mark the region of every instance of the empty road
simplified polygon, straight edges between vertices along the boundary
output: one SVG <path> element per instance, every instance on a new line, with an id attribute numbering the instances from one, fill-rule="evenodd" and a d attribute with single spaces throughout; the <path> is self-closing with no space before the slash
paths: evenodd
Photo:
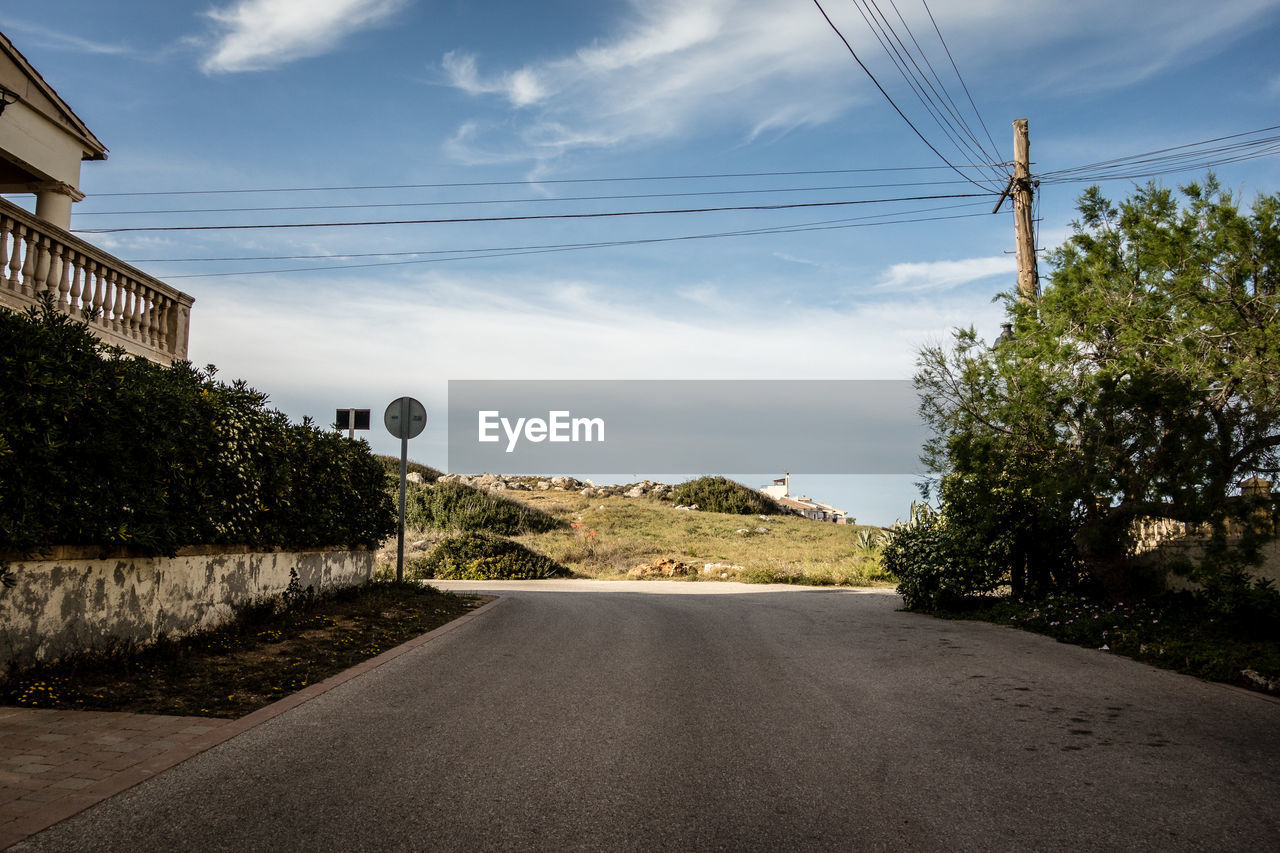
<path id="1" fill-rule="evenodd" d="M 163 850 L 1026 850 L 1274 850 L 1280 834 L 1280 702 L 1036 636 L 980 623 L 951 623 L 897 611 L 899 598 L 886 593 L 701 583 L 546 581 L 440 584 L 452 588 L 499 590 L 502 600 L 468 624 L 19 844 L 14 850 L 158 851 Z"/>

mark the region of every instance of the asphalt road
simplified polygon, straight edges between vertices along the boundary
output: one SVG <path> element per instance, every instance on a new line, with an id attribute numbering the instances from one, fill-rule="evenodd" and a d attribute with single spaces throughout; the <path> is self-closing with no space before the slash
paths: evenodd
<path id="1" fill-rule="evenodd" d="M 506 586 L 501 602 L 472 622 L 20 844 L 14 850 L 782 850 L 977 849 L 1274 850 L 1280 837 L 1280 702 L 1013 630 L 902 613 L 895 595 L 719 584 L 556 582 Z M 493 590 L 497 584 L 451 584 Z"/>

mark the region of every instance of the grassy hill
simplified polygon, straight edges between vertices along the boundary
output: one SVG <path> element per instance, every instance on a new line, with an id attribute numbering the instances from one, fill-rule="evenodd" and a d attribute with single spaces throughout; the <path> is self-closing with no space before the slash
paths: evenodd
<path id="1" fill-rule="evenodd" d="M 868 542 L 880 528 L 816 522 L 794 516 L 729 514 L 675 509 L 675 503 L 647 497 L 585 497 L 575 492 L 553 491 L 500 493 L 566 522 L 562 528 L 513 536 L 514 540 L 568 568 L 574 576 L 606 579 L 638 576 L 637 567 L 661 563 L 681 565 L 678 574 L 689 579 L 860 586 L 892 586 L 892 577 L 881 568 L 878 545 Z"/>

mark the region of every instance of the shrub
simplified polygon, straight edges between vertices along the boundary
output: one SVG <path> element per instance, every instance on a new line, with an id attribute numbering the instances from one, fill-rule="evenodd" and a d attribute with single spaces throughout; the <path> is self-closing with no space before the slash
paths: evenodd
<path id="1" fill-rule="evenodd" d="M 427 483 L 433 483 L 442 476 L 442 472 L 424 464 L 408 459 L 406 467 L 406 473 L 419 473 Z M 374 454 L 375 457 L 383 467 L 388 475 L 395 483 L 398 490 L 400 467 L 400 461 L 398 457 L 380 454 Z"/>
<path id="2" fill-rule="evenodd" d="M 471 531 L 486 531 L 503 535 L 513 535 L 529 532 L 545 532 L 562 527 L 562 522 L 545 512 L 512 499 L 455 482 L 438 482 L 428 486 L 411 485 L 406 492 L 406 525 L 424 529 Z"/>
<path id="3" fill-rule="evenodd" d="M 285 415 L 266 406 L 266 396 L 241 382 L 217 382 L 213 367 L 200 371 L 184 361 L 166 368 L 101 343 L 81 323 L 62 313 L 50 300 L 23 315 L 0 310 L 0 397 L 6 405 L 0 424 L 0 548 L 28 554 L 55 545 L 130 545 L 152 553 L 174 554 L 183 545 L 226 544 L 272 547 L 375 546 L 395 528 L 385 474 L 365 444 L 316 428 L 312 423 L 290 424 Z"/>
<path id="4" fill-rule="evenodd" d="M 882 551 L 882 566 L 899 580 L 898 590 L 907 609 L 932 610 L 955 606 L 968 596 L 993 592 L 1004 578 L 1004 572 L 982 543 L 964 536 L 962 530 L 950 524 L 945 516 L 923 505 L 913 507 L 911 521 L 893 530 Z"/>
<path id="5" fill-rule="evenodd" d="M 769 514 L 780 514 L 785 512 L 779 504 L 771 498 L 754 489 L 721 476 L 706 476 L 677 485 L 670 498 L 679 505 L 696 505 L 704 511 L 746 515 Z"/>
<path id="6" fill-rule="evenodd" d="M 441 541 L 418 566 L 419 572 L 426 577 L 441 579 L 487 580 L 492 579 L 540 579 L 569 573 L 567 569 L 546 556 L 537 553 L 520 544 L 490 533 L 471 531 Z"/>

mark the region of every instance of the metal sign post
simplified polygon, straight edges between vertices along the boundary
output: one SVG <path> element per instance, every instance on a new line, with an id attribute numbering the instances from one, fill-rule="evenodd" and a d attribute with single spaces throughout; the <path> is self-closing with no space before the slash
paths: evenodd
<path id="1" fill-rule="evenodd" d="M 370 410 L 349 408 L 336 410 L 335 427 L 340 431 L 344 429 L 348 430 L 348 438 L 354 440 L 355 430 L 368 430 L 370 426 Z"/>
<path id="2" fill-rule="evenodd" d="M 427 414 L 424 406 L 412 397 L 401 397 L 391 403 L 384 412 L 384 423 L 391 436 L 401 438 L 398 539 L 396 581 L 403 581 L 405 515 L 407 472 L 407 454 L 408 440 L 419 435 L 425 429 Z"/>

